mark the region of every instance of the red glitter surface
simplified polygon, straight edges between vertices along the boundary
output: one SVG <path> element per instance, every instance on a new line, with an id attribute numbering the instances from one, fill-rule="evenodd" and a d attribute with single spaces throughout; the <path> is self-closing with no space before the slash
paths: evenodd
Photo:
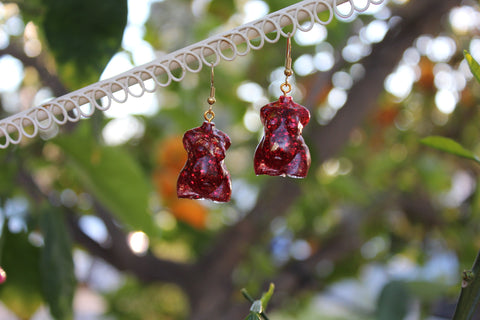
<path id="1" fill-rule="evenodd" d="M 183 144 L 188 154 L 188 158 L 185 165 L 180 174 L 177 183 L 177 194 L 179 198 L 200 199 L 208 199 L 220 202 L 228 202 L 231 197 L 231 186 L 230 175 L 225 166 L 223 161 L 226 154 L 226 150 L 231 146 L 231 141 L 227 135 L 214 127 L 214 123 L 210 123 L 206 120 L 201 126 L 190 130 L 186 132 L 183 138 Z"/>
<path id="2" fill-rule="evenodd" d="M 306 177 L 311 161 L 309 150 L 301 135 L 303 127 L 308 124 L 310 117 L 308 109 L 292 101 L 292 98 L 287 96 L 281 96 L 278 101 L 265 105 L 260 112 L 261 120 L 264 126 L 264 136 L 257 147 L 254 158 L 254 167 L 256 175 L 287 176 L 297 178 L 302 178 Z"/>

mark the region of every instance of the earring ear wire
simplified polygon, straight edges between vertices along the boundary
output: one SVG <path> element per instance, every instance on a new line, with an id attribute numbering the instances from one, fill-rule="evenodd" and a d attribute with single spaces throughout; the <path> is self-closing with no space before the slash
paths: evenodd
<path id="1" fill-rule="evenodd" d="M 284 71 L 285 79 L 284 83 L 281 84 L 280 89 L 285 97 L 290 91 L 291 93 L 292 88 L 290 83 L 288 82 L 288 78 L 293 75 L 292 65 L 291 50 L 291 35 L 289 34 L 287 38 L 287 45 L 285 63 L 285 69 Z"/>
<path id="2" fill-rule="evenodd" d="M 212 62 L 211 66 L 210 85 L 210 95 L 208 99 L 207 98 L 207 103 L 209 104 L 209 108 L 204 114 L 204 119 L 210 123 L 214 118 L 215 114 L 213 111 L 213 105 L 216 101 L 215 97 L 214 76 L 214 65 Z"/>

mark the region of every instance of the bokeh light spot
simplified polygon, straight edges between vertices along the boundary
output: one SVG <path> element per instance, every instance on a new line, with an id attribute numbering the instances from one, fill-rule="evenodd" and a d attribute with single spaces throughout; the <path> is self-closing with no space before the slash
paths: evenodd
<path id="1" fill-rule="evenodd" d="M 325 40 L 327 36 L 327 28 L 319 24 L 314 24 L 311 30 L 307 31 L 308 32 L 299 31 L 295 34 L 294 38 L 296 42 L 300 45 L 306 46 L 311 45 L 317 44 Z"/>
<path id="2" fill-rule="evenodd" d="M 145 130 L 145 125 L 143 121 L 138 118 L 131 116 L 127 116 L 120 118 L 116 118 L 108 122 L 103 129 L 102 134 L 104 140 L 107 145 L 118 145 L 123 144 L 127 142 L 132 139 L 137 139 L 141 138 L 144 134 Z"/>
<path id="3" fill-rule="evenodd" d="M 478 21 L 480 20 L 480 13 L 471 6 L 463 6 L 452 9 L 450 13 L 449 18 L 450 23 L 454 32 L 460 35 L 464 35 L 479 25 Z"/>
<path id="4" fill-rule="evenodd" d="M 451 57 L 455 54 L 456 50 L 456 46 L 455 42 L 452 38 L 444 36 L 439 36 L 431 41 L 427 47 L 426 53 L 429 59 L 435 62 L 445 62 L 449 61 Z"/>
<path id="5" fill-rule="evenodd" d="M 267 3 L 261 0 L 251 0 L 247 2 L 246 2 L 244 6 L 244 16 L 243 23 L 246 23 L 260 18 L 266 15 L 269 11 L 269 7 Z"/>
<path id="6" fill-rule="evenodd" d="M 438 109 L 440 111 L 445 114 L 448 114 L 452 113 L 455 109 L 456 105 L 458 101 L 457 95 L 453 92 L 448 90 L 440 90 L 436 93 L 435 98 L 435 102 Z"/>
<path id="7" fill-rule="evenodd" d="M 361 35 L 362 39 L 363 39 L 370 43 L 377 43 L 383 40 L 383 39 L 385 35 L 388 30 L 388 26 L 386 22 L 381 20 L 374 20 L 366 27 L 361 31 Z"/>
<path id="8" fill-rule="evenodd" d="M 346 103 L 348 96 L 346 91 L 342 89 L 338 88 L 333 88 L 328 95 L 328 102 L 331 107 L 337 110 L 341 108 Z"/>
<path id="9" fill-rule="evenodd" d="M 293 66 L 295 73 L 296 73 L 300 76 L 305 76 L 314 72 L 315 71 L 315 67 L 312 56 L 308 54 L 304 54 L 297 58 Z"/>
<path id="10" fill-rule="evenodd" d="M 334 63 L 334 57 L 332 53 L 323 51 L 322 52 L 318 52 L 314 57 L 313 59 L 313 63 L 316 69 L 320 71 L 327 71 L 331 69 L 333 67 Z"/>
<path id="11" fill-rule="evenodd" d="M 23 64 L 17 59 L 9 55 L 5 55 L 0 58 L 0 92 L 4 92 L 13 91 L 17 90 L 23 79 Z"/>
<path id="12" fill-rule="evenodd" d="M 245 82 L 238 86 L 237 91 L 237 96 L 244 101 L 250 102 L 254 102 L 262 98 L 263 94 L 263 89 L 259 84 L 252 82 Z"/>
<path id="13" fill-rule="evenodd" d="M 138 255 L 143 255 L 147 252 L 149 245 L 149 239 L 147 235 L 143 232 L 139 231 L 135 231 L 137 232 L 132 232 L 128 234 L 128 243 L 133 253 L 137 254 Z"/>
<path id="14" fill-rule="evenodd" d="M 408 96 L 412 88 L 412 86 L 415 80 L 415 72 L 411 67 L 404 65 L 398 67 L 396 71 L 388 76 L 385 81 L 385 86 L 386 90 L 395 96 L 399 98 L 403 99 Z"/>

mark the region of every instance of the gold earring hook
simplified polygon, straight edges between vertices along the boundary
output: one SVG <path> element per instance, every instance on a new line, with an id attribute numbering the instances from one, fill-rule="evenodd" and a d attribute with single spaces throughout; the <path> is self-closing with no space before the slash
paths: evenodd
<path id="1" fill-rule="evenodd" d="M 214 77 L 214 65 L 212 62 L 211 66 L 210 85 L 210 95 L 207 101 L 209 105 L 209 109 L 204 113 L 204 117 L 209 123 L 214 119 L 215 115 L 215 114 L 212 109 L 213 105 L 216 101 L 215 96 Z"/>
<path id="2" fill-rule="evenodd" d="M 285 68 L 284 72 L 286 79 L 285 77 L 285 82 L 281 84 L 280 88 L 284 96 L 290 92 L 291 92 L 292 88 L 290 83 L 288 82 L 288 78 L 293 75 L 292 65 L 291 50 L 291 36 L 290 34 L 287 38 L 287 46 L 286 53 Z"/>

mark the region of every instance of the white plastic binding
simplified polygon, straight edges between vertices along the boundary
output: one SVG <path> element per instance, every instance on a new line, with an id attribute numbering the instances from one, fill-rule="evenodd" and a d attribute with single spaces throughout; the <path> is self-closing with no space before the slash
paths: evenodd
<path id="1" fill-rule="evenodd" d="M 42 130 L 48 129 L 55 123 L 59 125 L 90 117 L 96 109 L 103 111 L 109 109 L 113 101 L 123 103 L 130 97 L 140 97 L 146 92 L 152 93 L 159 87 L 166 87 L 173 81 L 182 81 L 187 72 L 197 73 L 201 71 L 204 65 L 211 66 L 213 57 L 213 65 L 217 66 L 221 60 L 231 61 L 240 56 L 246 55 L 252 50 L 259 50 L 264 46 L 265 42 L 274 43 L 289 35 L 282 29 L 286 26 L 292 26 L 288 34 L 294 34 L 297 30 L 309 31 L 315 23 L 326 25 L 330 23 L 335 15 L 342 19 L 346 19 L 357 13 L 365 12 L 371 4 L 378 5 L 385 0 L 306 0 L 270 14 L 262 18 L 209 38 L 166 55 L 149 63 L 131 69 L 114 77 L 92 84 L 88 86 L 0 120 L 0 138 L 4 137 L 0 143 L 0 149 L 5 149 L 11 144 L 19 144 L 24 137 L 33 138 Z M 349 13 L 341 13 L 337 7 L 342 4 L 349 7 Z M 328 11 L 328 16 L 327 20 L 321 20 L 318 13 Z M 130 88 L 137 83 L 140 87 L 140 92 L 132 92 Z M 148 79 L 153 79 L 155 86 L 147 87 L 145 83 Z M 246 42 L 246 48 L 241 52 L 237 46 Z M 181 73 L 177 76 L 173 75 L 171 71 L 181 69 Z M 259 44 L 251 43 L 253 39 L 259 39 Z M 79 108 L 85 104 L 90 104 L 90 108 Z M 267 34 L 275 32 L 275 37 L 268 37 Z M 229 50 L 228 55 L 223 52 Z M 102 97 L 102 104 L 98 103 Z M 310 22 L 302 25 L 305 21 Z"/>

